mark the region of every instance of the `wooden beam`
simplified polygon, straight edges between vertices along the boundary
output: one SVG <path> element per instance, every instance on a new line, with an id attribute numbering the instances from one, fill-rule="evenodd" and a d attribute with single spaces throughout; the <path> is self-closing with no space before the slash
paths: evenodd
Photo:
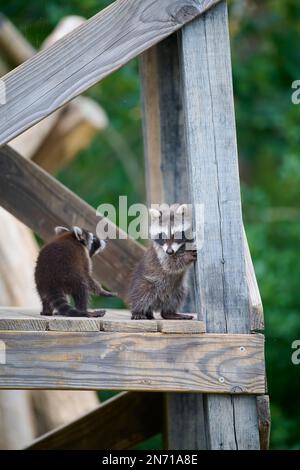
<path id="1" fill-rule="evenodd" d="M 0 331 L 0 338 L 6 347 L 6 363 L 0 366 L 0 389 L 28 389 L 108 390 L 162 391 L 246 394 L 261 394 L 265 393 L 264 338 L 259 334 L 238 335 L 226 334 L 183 334 L 99 332 L 25 331 Z"/>
<path id="2" fill-rule="evenodd" d="M 34 441 L 26 450 L 120 450 L 129 449 L 160 432 L 162 427 L 163 394 L 159 393 L 124 392 L 106 401 L 95 410 L 74 421 L 67 425 L 54 430 Z"/>
<path id="3" fill-rule="evenodd" d="M 137 0 L 133 2 L 126 0 L 118 0 L 47 49 L 39 53 L 3 78 L 7 93 L 7 102 L 1 106 L 0 121 L 0 145 L 2 145 L 50 114 L 63 105 L 114 71 L 145 50 L 180 28 L 184 24 L 206 11 L 219 0 L 151 0 Z"/>
<path id="4" fill-rule="evenodd" d="M 182 29 L 181 34 L 180 60 L 182 73 L 188 165 L 189 169 L 191 196 L 195 209 L 199 203 L 204 205 L 204 247 L 199 251 L 196 271 L 200 305 L 199 315 L 206 320 L 207 331 L 214 332 L 246 333 L 250 331 L 250 318 L 249 295 L 246 276 L 237 153 L 231 70 L 230 47 L 228 30 L 227 3 L 223 1 L 203 16 Z M 207 395 L 204 401 L 205 420 L 209 449 L 259 449 L 259 436 L 255 397 L 238 397 Z M 196 229 L 202 223 L 196 209 Z"/>
<path id="5" fill-rule="evenodd" d="M 97 215 L 95 210 L 62 185 L 32 162 L 25 159 L 7 146 L 0 149 L 0 204 L 39 235 L 42 239 L 47 240 L 53 236 L 54 227 L 58 225 L 78 225 L 95 232 L 97 225 L 103 216 Z M 110 240 L 105 251 L 94 259 L 94 270 L 98 279 L 109 288 L 118 292 L 121 298 L 126 299 L 128 280 L 131 270 L 143 252 L 142 246 L 132 240 L 117 239 Z M 117 238 L 121 235 L 127 237 L 124 233 L 107 220 L 109 227 L 116 230 Z"/>
<path id="6" fill-rule="evenodd" d="M 249 247 L 246 235 L 245 230 L 243 230 L 244 236 L 244 244 L 246 267 L 246 274 L 249 294 L 250 304 L 250 325 L 251 331 L 257 332 L 264 331 L 264 315 L 262 302 L 258 286 L 253 264 Z"/>
<path id="7" fill-rule="evenodd" d="M 257 396 L 257 409 L 259 426 L 260 444 L 260 450 L 268 450 L 269 448 L 270 440 L 271 422 L 270 403 L 268 395 Z"/>
<path id="8" fill-rule="evenodd" d="M 146 162 L 146 181 L 148 200 L 149 204 L 165 202 L 169 204 L 189 202 L 188 180 L 183 121 L 183 110 L 181 96 L 181 86 L 177 36 L 174 34 L 142 54 L 140 67 L 142 87 L 143 116 L 144 143 Z M 206 444 L 205 430 L 203 426 L 203 399 L 201 394 L 168 393 L 165 400 L 166 420 L 164 439 L 168 449 L 206 449 Z M 190 274 L 189 297 L 185 312 L 188 310 L 195 311 L 194 294 L 194 280 Z"/>

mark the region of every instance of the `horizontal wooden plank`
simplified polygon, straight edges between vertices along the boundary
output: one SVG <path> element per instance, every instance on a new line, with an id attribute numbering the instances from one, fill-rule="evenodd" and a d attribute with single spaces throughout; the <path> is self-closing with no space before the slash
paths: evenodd
<path id="1" fill-rule="evenodd" d="M 34 441 L 26 450 L 104 450 L 108 449 L 113 450 L 122 450 L 130 448 L 161 432 L 162 427 L 163 405 L 163 395 L 158 393 L 128 392 L 124 392 L 102 403 L 97 409 L 74 421 L 67 425 L 52 431 Z"/>
<path id="2" fill-rule="evenodd" d="M 155 314 L 155 320 L 131 320 L 131 315 L 130 311 L 122 309 L 106 309 L 105 317 L 99 318 L 76 318 L 57 316 L 48 317 L 46 316 L 41 316 L 39 311 L 35 309 L 15 307 L 0 307 L 0 330 L 31 331 L 52 331 L 79 332 L 84 331 L 129 332 L 155 332 L 159 331 L 165 333 L 203 333 L 205 330 L 205 324 L 196 320 L 183 321 L 171 320 L 160 320 L 160 314 Z"/>
<path id="3" fill-rule="evenodd" d="M 190 391 L 208 393 L 230 393 L 261 394 L 265 392 L 264 343 L 263 335 L 258 334 L 242 335 L 222 334 L 166 335 L 162 333 L 152 333 L 66 332 L 40 331 L 34 332 L 0 331 L 0 339 L 6 350 L 6 363 L 0 366 L 0 389 L 69 389 L 167 391 Z"/>
<path id="4" fill-rule="evenodd" d="M 39 53 L 2 78 L 6 88 L 6 103 L 1 106 L 0 121 L 0 145 L 8 142 L 13 138 L 42 119 L 85 90 L 114 71 L 145 50 L 180 28 L 184 24 L 188 22 L 214 5 L 218 0 L 146 0 L 118 0 L 67 35 L 45 50 Z"/>
<path id="5" fill-rule="evenodd" d="M 104 217 L 96 213 L 95 209 L 90 206 L 32 162 L 25 159 L 6 145 L 0 149 L 0 204 L 39 235 L 43 240 L 48 240 L 54 236 L 54 227 L 58 225 L 66 225 L 70 226 L 77 225 L 85 228 L 95 233 L 97 225 Z M 117 239 L 110 239 L 106 249 L 93 259 L 95 274 L 99 281 L 109 288 L 117 292 L 121 298 L 125 299 L 130 272 L 140 258 L 143 252 L 143 247 L 133 240 L 119 239 L 127 236 L 122 231 L 116 228 Z M 108 221 L 110 229 L 114 230 L 115 226 Z"/>
<path id="6" fill-rule="evenodd" d="M 203 321 L 199 321 L 195 319 L 196 320 L 188 320 L 184 321 L 180 320 L 171 320 L 173 321 L 165 320 L 158 320 L 158 331 L 165 333 L 189 334 L 201 333 L 205 333 L 205 324 Z M 196 319 L 196 314 L 195 317 Z"/>

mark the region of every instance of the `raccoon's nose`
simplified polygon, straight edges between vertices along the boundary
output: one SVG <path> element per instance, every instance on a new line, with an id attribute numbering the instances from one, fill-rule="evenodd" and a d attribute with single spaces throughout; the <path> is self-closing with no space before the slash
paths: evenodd
<path id="1" fill-rule="evenodd" d="M 174 250 L 170 247 L 168 247 L 168 249 L 166 251 L 167 254 L 170 255 L 174 254 Z"/>

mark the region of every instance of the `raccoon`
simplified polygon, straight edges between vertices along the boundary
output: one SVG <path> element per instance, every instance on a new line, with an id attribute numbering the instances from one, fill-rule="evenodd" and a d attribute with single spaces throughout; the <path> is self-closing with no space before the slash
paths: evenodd
<path id="1" fill-rule="evenodd" d="M 41 314 L 49 316 L 53 315 L 54 309 L 60 315 L 72 317 L 100 317 L 105 314 L 105 310 L 88 311 L 89 292 L 101 296 L 116 296 L 116 293 L 106 291 L 92 276 L 92 266 L 91 257 L 104 250 L 107 243 L 86 230 L 76 226 L 71 229 L 64 227 L 55 227 L 56 237 L 42 248 L 39 254 L 36 265 L 35 274 L 36 287 L 42 302 L 42 310 Z M 68 304 L 67 296 L 72 296 L 75 306 L 75 308 Z"/>
<path id="2" fill-rule="evenodd" d="M 134 270 L 129 288 L 128 297 L 133 319 L 154 319 L 153 312 L 159 311 L 163 319 L 188 320 L 194 317 L 190 315 L 184 315 L 177 312 L 186 295 L 186 278 L 188 269 L 197 258 L 196 249 L 187 249 L 187 243 L 192 243 L 191 235 L 191 214 L 188 214 L 187 206 L 175 204 L 171 206 L 166 219 L 162 211 L 150 208 L 151 223 L 150 228 L 151 244 Z"/>

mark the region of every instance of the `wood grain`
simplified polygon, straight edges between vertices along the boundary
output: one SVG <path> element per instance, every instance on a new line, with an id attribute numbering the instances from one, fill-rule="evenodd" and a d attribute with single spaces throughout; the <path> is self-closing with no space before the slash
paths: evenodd
<path id="1" fill-rule="evenodd" d="M 199 313 L 206 321 L 207 332 L 217 332 L 246 333 L 250 331 L 250 303 L 246 276 L 238 165 L 233 97 L 229 34 L 226 2 L 222 1 L 207 13 L 183 28 L 181 32 L 180 64 L 182 73 L 188 165 L 190 178 L 190 190 L 194 207 L 198 204 L 204 204 L 204 247 L 199 251 L 196 273 L 199 290 L 200 309 Z M 257 415 L 255 398 L 248 397 L 234 398 L 228 396 L 220 397 L 208 395 L 204 401 L 206 428 L 209 449 L 259 449 L 259 437 Z M 201 233 L 201 222 L 196 210 L 196 225 Z"/>
<path id="2" fill-rule="evenodd" d="M 183 120 L 184 119 L 181 92 L 181 80 L 179 62 L 177 35 L 173 34 L 141 55 L 141 76 L 143 104 L 143 120 L 144 142 L 146 162 L 146 180 L 148 203 L 190 203 Z M 205 449 L 205 430 L 203 426 L 203 399 L 201 394 L 188 394 L 170 393 L 165 396 L 165 420 L 164 439 L 167 449 Z M 159 331 L 164 332 L 185 332 L 192 327 L 194 331 L 206 330 L 203 321 L 195 321 L 195 326 L 188 322 L 159 322 Z M 189 295 L 183 309 L 184 312 L 195 311 L 195 280 L 194 273 L 190 272 L 189 289 Z M 179 330 L 174 331 L 175 325 Z"/>
<path id="3" fill-rule="evenodd" d="M 65 225 L 70 226 L 77 225 L 94 232 L 99 221 L 103 219 L 102 214 L 97 215 L 95 210 L 56 180 L 32 162 L 25 159 L 7 146 L 0 149 L 0 204 L 38 234 L 43 240 L 50 240 L 54 234 L 54 227 L 58 225 Z M 118 239 L 110 240 L 106 249 L 93 259 L 95 275 L 101 283 L 118 293 L 121 298 L 125 299 L 129 276 L 133 267 L 143 253 L 143 248 L 133 240 Z M 117 238 L 122 230 L 116 229 Z M 109 226 L 115 228 L 113 224 L 107 220 Z"/>
<path id="4" fill-rule="evenodd" d="M 39 53 L 3 78 L 7 92 L 7 102 L 1 107 L 0 122 L 0 145 L 8 142 L 17 135 L 42 119 L 108 75 L 151 46 L 178 29 L 184 24 L 214 5 L 218 0 L 150 0 L 118 0 L 67 35 L 46 50 Z"/>
<path id="5" fill-rule="evenodd" d="M 0 338 L 6 345 L 6 363 L 0 366 L 0 388 L 27 389 L 25 388 L 42 389 L 113 390 L 170 391 L 183 391 L 213 393 L 263 394 L 265 389 L 264 360 L 264 337 L 258 334 L 244 335 L 195 334 L 167 335 L 160 333 L 59 332 L 49 331 L 32 332 L 26 331 L 1 331 Z"/>
<path id="6" fill-rule="evenodd" d="M 268 450 L 270 442 L 271 422 L 270 401 L 268 395 L 257 396 L 257 403 L 258 421 L 259 425 L 260 443 L 260 450 Z"/>
<path id="7" fill-rule="evenodd" d="M 25 450 L 104 450 L 108 449 L 113 450 L 120 450 L 129 449 L 160 432 L 162 427 L 163 398 L 162 393 L 124 392 L 106 401 L 95 410 L 74 421 L 68 425 L 52 431 L 36 440 Z"/>
<path id="8" fill-rule="evenodd" d="M 250 303 L 250 321 L 251 331 L 264 331 L 264 315 L 262 302 L 257 282 L 253 264 L 249 247 L 245 231 L 244 229 L 244 245 L 246 265 L 246 273 L 248 284 L 249 295 Z"/>
<path id="9" fill-rule="evenodd" d="M 205 332 L 205 326 L 204 322 L 196 320 L 183 321 L 179 320 L 172 320 L 174 321 L 166 320 L 158 320 L 158 330 L 163 333 L 186 334 L 199 334 Z"/>

